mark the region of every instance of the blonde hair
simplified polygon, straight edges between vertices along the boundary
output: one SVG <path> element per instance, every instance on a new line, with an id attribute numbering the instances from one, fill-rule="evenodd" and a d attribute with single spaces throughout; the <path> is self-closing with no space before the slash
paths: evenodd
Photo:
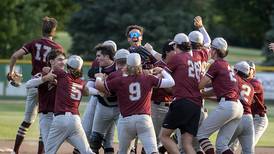
<path id="1" fill-rule="evenodd" d="M 130 76 L 136 76 L 141 74 L 142 72 L 142 65 L 136 66 L 131 66 L 127 65 L 127 74 Z"/>

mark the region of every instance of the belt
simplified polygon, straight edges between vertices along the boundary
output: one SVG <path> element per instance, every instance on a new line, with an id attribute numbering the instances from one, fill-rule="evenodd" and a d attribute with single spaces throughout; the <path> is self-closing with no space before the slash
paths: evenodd
<path id="1" fill-rule="evenodd" d="M 76 113 L 66 112 L 57 112 L 59 113 L 54 113 L 54 116 L 65 115 L 78 115 Z"/>
<path id="2" fill-rule="evenodd" d="M 261 113 L 257 114 L 258 115 L 261 117 L 265 117 L 265 113 Z M 255 115 L 256 115 L 256 114 L 255 114 Z"/>
<path id="3" fill-rule="evenodd" d="M 157 101 L 153 101 L 154 104 L 159 105 L 160 105 L 168 107 L 170 106 L 170 102 L 163 102 Z"/>
<path id="4" fill-rule="evenodd" d="M 237 102 L 238 100 L 239 99 L 231 98 L 222 97 L 217 100 L 219 101 L 232 101 Z"/>

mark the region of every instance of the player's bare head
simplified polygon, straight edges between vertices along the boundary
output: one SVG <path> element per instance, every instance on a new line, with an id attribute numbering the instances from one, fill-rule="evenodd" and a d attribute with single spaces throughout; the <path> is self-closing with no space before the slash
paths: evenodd
<path id="1" fill-rule="evenodd" d="M 215 51 L 215 55 L 216 54 L 218 58 L 225 58 L 228 54 L 228 45 L 225 39 L 221 37 L 219 37 L 215 38 L 212 42 L 211 47 L 213 53 L 212 54 L 213 56 Z"/>
<path id="2" fill-rule="evenodd" d="M 130 53 L 127 58 L 127 74 L 130 75 L 138 75 L 142 73 L 141 57 L 140 56 L 138 53 Z"/>
<path id="3" fill-rule="evenodd" d="M 204 38 L 201 32 L 197 31 L 193 31 L 191 32 L 190 32 L 188 36 L 192 46 L 192 49 L 200 49 L 204 46 L 203 45 Z"/>
<path id="4" fill-rule="evenodd" d="M 112 47 L 108 45 L 98 44 L 95 48 L 95 50 L 96 52 L 101 54 L 105 56 L 108 56 L 109 59 L 113 61 L 114 60 L 114 56 L 115 52 L 113 48 Z"/>
<path id="5" fill-rule="evenodd" d="M 183 33 L 180 33 L 176 34 L 172 42 L 169 43 L 169 45 L 174 45 L 175 50 L 181 51 L 183 52 L 187 52 L 191 51 L 191 44 L 187 35 Z"/>
<path id="6" fill-rule="evenodd" d="M 60 65 L 64 65 L 62 67 L 65 65 L 65 60 L 66 56 L 64 52 L 62 50 L 58 49 L 52 49 L 52 51 L 48 53 L 48 55 L 46 57 L 46 61 L 48 66 L 51 67 L 57 62 L 61 63 L 60 64 Z"/>
<path id="7" fill-rule="evenodd" d="M 174 45 L 173 44 L 169 44 L 173 41 L 169 40 L 165 42 L 162 48 L 162 58 L 165 59 L 167 58 L 170 52 L 174 51 Z"/>
<path id="8" fill-rule="evenodd" d="M 250 68 L 249 64 L 245 61 L 241 61 L 239 62 L 234 65 L 234 69 L 239 76 L 243 78 L 248 78 L 250 74 Z"/>
<path id="9" fill-rule="evenodd" d="M 102 44 L 102 45 L 107 46 L 108 46 L 112 47 L 114 52 L 118 51 L 117 50 L 117 46 L 115 42 L 111 40 L 106 40 L 108 41 L 104 41 Z"/>
<path id="10" fill-rule="evenodd" d="M 48 36 L 54 36 L 55 34 L 55 33 L 57 26 L 57 20 L 55 18 L 51 18 L 46 16 L 46 17 L 43 18 L 42 29 L 42 35 L 47 37 Z"/>
<path id="11" fill-rule="evenodd" d="M 125 65 L 126 67 L 126 64 L 127 58 L 130 53 L 128 50 L 124 49 L 119 49 L 116 53 L 114 57 L 116 65 L 116 66 L 119 70 L 123 68 Z"/>
<path id="12" fill-rule="evenodd" d="M 126 36 L 130 45 L 138 46 L 141 45 L 142 38 L 144 30 L 144 28 L 140 26 L 136 25 L 131 25 L 127 27 L 126 32 Z"/>
<path id="13" fill-rule="evenodd" d="M 76 55 L 71 55 L 68 60 L 67 63 L 67 68 L 70 73 L 71 74 L 76 78 L 82 77 L 83 73 L 82 67 L 83 65 L 83 60 L 80 56 Z"/>

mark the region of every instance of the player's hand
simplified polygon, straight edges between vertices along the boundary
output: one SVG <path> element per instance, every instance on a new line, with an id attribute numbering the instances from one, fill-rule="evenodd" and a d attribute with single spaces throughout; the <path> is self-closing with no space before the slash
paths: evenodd
<path id="1" fill-rule="evenodd" d="M 151 44 L 147 43 L 144 45 L 144 47 L 147 51 L 152 52 L 153 48 Z"/>
<path id="2" fill-rule="evenodd" d="M 156 67 L 152 69 L 153 76 L 154 75 L 156 75 L 161 74 L 161 73 L 163 70 L 164 69 L 160 67 Z"/>
<path id="3" fill-rule="evenodd" d="M 194 25 L 196 28 L 200 28 L 203 27 L 202 18 L 200 16 L 196 16 L 194 19 Z"/>
<path id="4" fill-rule="evenodd" d="M 52 73 L 52 69 L 50 72 L 42 77 L 43 82 L 49 81 L 54 83 L 56 81 L 54 81 L 57 76 L 56 75 Z"/>
<path id="5" fill-rule="evenodd" d="M 105 77 L 107 76 L 103 73 L 97 73 L 93 76 L 95 76 L 95 78 L 99 77 L 103 79 L 107 78 Z"/>
<path id="6" fill-rule="evenodd" d="M 51 68 L 49 67 L 43 67 L 42 70 L 42 72 L 46 74 L 50 72 Z"/>
<path id="7" fill-rule="evenodd" d="M 273 51 L 274 53 L 274 43 L 270 43 L 269 45 L 269 49 Z"/>
<path id="8" fill-rule="evenodd" d="M 10 83 L 11 85 L 15 87 L 19 87 L 21 85 L 22 81 L 23 77 L 22 79 L 22 74 L 21 74 L 17 72 L 11 72 L 7 74 L 7 79 Z"/>

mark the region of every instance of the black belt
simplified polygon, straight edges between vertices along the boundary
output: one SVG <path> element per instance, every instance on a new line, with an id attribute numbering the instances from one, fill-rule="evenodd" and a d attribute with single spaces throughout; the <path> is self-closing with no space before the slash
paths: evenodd
<path id="1" fill-rule="evenodd" d="M 159 105 L 163 104 L 164 106 L 169 107 L 170 106 L 170 102 L 163 102 L 157 101 L 153 101 L 154 104 Z"/>
<path id="2" fill-rule="evenodd" d="M 68 112 L 57 112 L 59 113 L 54 113 L 54 116 L 64 115 Z M 78 115 L 75 113 L 69 112 L 73 115 Z"/>
<path id="3" fill-rule="evenodd" d="M 237 102 L 238 100 L 239 99 L 231 98 L 230 98 L 222 97 L 218 99 L 218 101 L 221 101 L 222 98 L 224 98 L 225 101 L 232 101 Z"/>

